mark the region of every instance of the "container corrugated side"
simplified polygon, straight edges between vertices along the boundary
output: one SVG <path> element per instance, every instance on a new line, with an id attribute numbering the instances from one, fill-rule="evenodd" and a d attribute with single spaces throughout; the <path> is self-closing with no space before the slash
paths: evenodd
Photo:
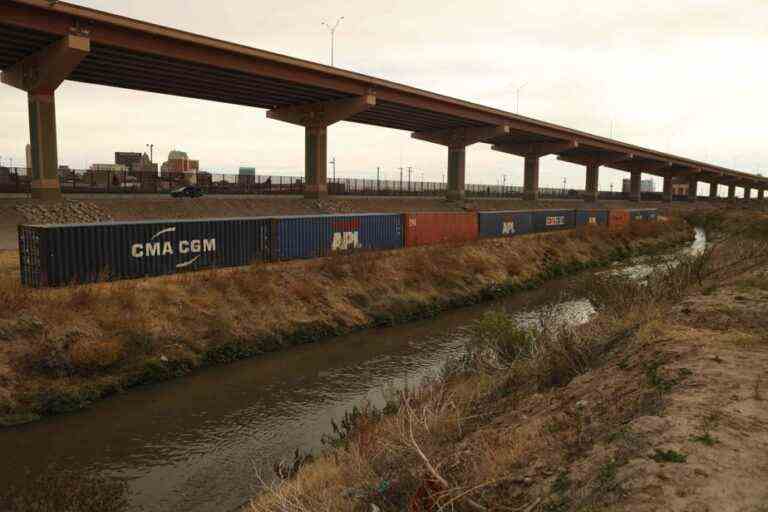
<path id="1" fill-rule="evenodd" d="M 630 214 L 631 221 L 653 221 L 657 220 L 658 213 L 658 209 L 633 209 L 629 210 Z"/>
<path id="2" fill-rule="evenodd" d="M 575 210 L 537 210 L 532 212 L 533 216 L 534 232 L 542 232 L 565 229 L 569 229 L 575 227 Z"/>
<path id="3" fill-rule="evenodd" d="M 474 212 L 430 212 L 428 213 L 409 213 L 403 214 L 403 223 L 405 235 L 405 246 L 408 247 L 446 243 L 461 243 L 478 239 L 478 215 Z"/>
<path id="4" fill-rule="evenodd" d="M 612 230 L 616 230 L 625 228 L 629 224 L 630 220 L 630 214 L 628 210 L 619 209 L 609 210 L 608 227 Z"/>
<path id="5" fill-rule="evenodd" d="M 602 225 L 604 226 L 608 224 L 608 210 L 576 210 L 576 226 L 597 225 Z"/>
<path id="6" fill-rule="evenodd" d="M 301 259 L 319 257 L 362 250 L 389 250 L 403 247 L 403 233 L 402 218 L 400 214 L 352 214 L 348 215 L 291 216 L 273 218 L 275 239 L 276 259 L 283 260 Z"/>
<path id="7" fill-rule="evenodd" d="M 533 229 L 533 217 L 531 212 L 527 211 L 489 211 L 485 212 L 478 212 L 478 224 L 480 237 L 510 237 L 530 233 Z"/>
<path id="8" fill-rule="evenodd" d="M 170 220 L 129 223 L 112 223 L 36 226 L 44 248 L 40 256 L 42 281 L 36 286 L 55 286 L 162 275 L 220 267 L 242 266 L 257 261 L 269 261 L 271 252 L 271 224 L 268 218 L 243 218 L 239 219 L 208 219 L 189 221 Z"/>

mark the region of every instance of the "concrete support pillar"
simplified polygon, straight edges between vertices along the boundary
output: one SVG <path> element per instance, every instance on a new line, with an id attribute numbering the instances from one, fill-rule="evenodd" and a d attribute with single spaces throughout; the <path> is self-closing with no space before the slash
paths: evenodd
<path id="1" fill-rule="evenodd" d="M 30 140 L 32 162 L 27 164 L 31 166 L 31 190 L 33 199 L 56 200 L 61 198 L 61 194 L 58 175 L 57 137 L 56 130 L 55 100 L 54 91 L 28 93 Z"/>
<path id="2" fill-rule="evenodd" d="M 462 145 L 448 146 L 448 154 L 447 191 L 446 196 L 449 201 L 459 201 L 464 199 L 465 195 L 465 174 L 466 152 L 466 147 Z"/>
<path id="3" fill-rule="evenodd" d="M 318 198 L 326 196 L 328 192 L 327 179 L 327 128 L 324 126 L 307 126 L 305 129 L 305 184 L 304 195 L 308 198 Z"/>
<path id="4" fill-rule="evenodd" d="M 31 158 L 31 192 L 33 198 L 48 200 L 60 199 L 61 195 L 58 176 L 57 138 L 56 131 L 55 99 L 54 92 L 90 52 L 90 39 L 85 35 L 72 33 L 64 36 L 32 54 L 27 55 L 17 62 L 3 70 L 0 80 L 4 83 L 28 93 Z"/>
<path id="5" fill-rule="evenodd" d="M 640 202 L 641 198 L 641 171 L 631 171 L 630 190 L 630 201 Z"/>
<path id="6" fill-rule="evenodd" d="M 710 185 L 709 198 L 712 199 L 716 199 L 718 196 L 718 190 L 719 184 L 716 182 L 711 182 Z"/>
<path id="7" fill-rule="evenodd" d="M 688 200 L 691 202 L 695 202 L 697 199 L 698 180 L 692 176 L 689 180 L 688 193 Z"/>
<path id="8" fill-rule="evenodd" d="M 537 201 L 539 197 L 539 175 L 540 157 L 537 155 L 526 155 L 524 158 L 524 199 L 528 201 Z"/>
<path id="9" fill-rule="evenodd" d="M 664 176 L 663 186 L 662 201 L 670 203 L 673 201 L 673 195 L 672 176 Z"/>
<path id="10" fill-rule="evenodd" d="M 328 127 L 338 122 L 370 109 L 376 105 L 376 96 L 371 91 L 364 95 L 329 101 L 309 104 L 291 105 L 275 108 L 267 112 L 267 118 L 281 121 L 305 127 L 305 183 L 304 194 L 306 198 L 316 198 L 328 195 L 327 174 L 327 131 Z"/>
<path id="11" fill-rule="evenodd" d="M 735 199 L 736 195 L 736 186 L 732 184 L 728 186 L 728 199 L 732 200 Z"/>
<path id="12" fill-rule="evenodd" d="M 584 200 L 590 202 L 596 202 L 598 199 L 599 165 L 593 164 L 588 164 L 586 168 L 586 183 Z"/>
<path id="13" fill-rule="evenodd" d="M 751 199 L 751 188 L 749 187 L 744 187 L 744 200 L 748 201 L 749 200 Z"/>

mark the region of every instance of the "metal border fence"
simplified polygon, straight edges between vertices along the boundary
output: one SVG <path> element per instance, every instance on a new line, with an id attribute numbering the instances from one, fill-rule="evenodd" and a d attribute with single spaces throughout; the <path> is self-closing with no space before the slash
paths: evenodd
<path id="1" fill-rule="evenodd" d="M 206 194 L 269 195 L 301 195 L 304 191 L 304 178 L 300 176 L 248 175 L 203 172 L 158 174 L 150 172 L 89 170 L 60 170 L 59 175 L 62 193 L 105 194 L 164 194 L 185 185 L 198 185 Z M 396 180 L 384 180 L 357 178 L 330 178 L 328 182 L 329 195 L 345 196 L 392 196 L 437 197 L 446 195 L 447 184 L 443 182 Z M 523 190 L 521 186 L 467 184 L 464 189 L 468 198 L 523 198 Z M 30 193 L 30 182 L 28 169 L 0 167 L 0 193 Z M 585 191 L 576 189 L 550 188 L 539 188 L 539 197 L 547 199 L 580 199 Z M 629 193 L 601 191 L 598 199 L 629 199 Z M 642 200 L 662 201 L 662 192 L 642 193 Z M 674 201 L 687 201 L 687 196 L 675 196 Z M 698 197 L 703 200 L 709 199 L 708 195 Z"/>

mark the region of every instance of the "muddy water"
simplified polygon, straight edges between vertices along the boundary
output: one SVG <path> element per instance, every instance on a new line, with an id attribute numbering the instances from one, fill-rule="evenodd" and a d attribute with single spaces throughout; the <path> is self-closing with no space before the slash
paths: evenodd
<path id="1" fill-rule="evenodd" d="M 0 431 L 0 489 L 20 482 L 26 472 L 36 474 L 53 465 L 82 473 L 115 477 L 128 482 L 131 511 L 235 511 L 255 493 L 259 473 L 270 478 L 273 461 L 290 457 L 294 449 L 312 450 L 321 447 L 321 434 L 329 432 L 331 419 L 338 419 L 350 408 L 367 400 L 379 405 L 383 403 L 382 388 L 416 383 L 424 376 L 438 370 L 447 358 L 461 350 L 464 328 L 485 311 L 501 308 L 518 316 L 521 323 L 534 326 L 542 318 L 537 310 L 548 309 L 547 318 L 569 323 L 585 322 L 594 311 L 587 300 L 556 301 L 561 289 L 569 283 L 568 279 L 550 282 L 534 291 L 520 293 L 507 300 L 449 312 L 435 319 L 390 328 L 376 329 L 200 372 L 180 380 L 144 388 L 97 403 L 92 409 L 75 414 L 53 418 L 39 423 Z"/>

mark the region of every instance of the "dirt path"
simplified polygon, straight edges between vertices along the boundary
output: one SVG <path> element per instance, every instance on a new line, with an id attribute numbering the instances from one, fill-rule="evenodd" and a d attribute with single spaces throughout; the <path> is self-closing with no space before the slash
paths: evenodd
<path id="1" fill-rule="evenodd" d="M 631 460 L 620 472 L 619 479 L 626 479 L 632 489 L 621 510 L 699 512 L 768 512 L 768 339 L 765 328 L 768 305 L 765 292 L 756 289 L 737 292 L 730 288 L 711 296 L 698 296 L 677 308 L 683 321 L 663 345 L 675 362 L 666 370 L 689 375 L 684 384 L 666 395 L 667 404 L 661 417 L 647 417 L 636 420 L 631 426 L 636 433 L 647 435 L 652 443 L 648 457 Z M 740 315 L 752 315 L 753 320 L 736 329 L 717 321 L 729 309 L 738 314 L 726 316 L 726 320 L 734 320 Z M 663 452 L 668 456 L 657 456 L 662 462 L 649 458 Z"/>

